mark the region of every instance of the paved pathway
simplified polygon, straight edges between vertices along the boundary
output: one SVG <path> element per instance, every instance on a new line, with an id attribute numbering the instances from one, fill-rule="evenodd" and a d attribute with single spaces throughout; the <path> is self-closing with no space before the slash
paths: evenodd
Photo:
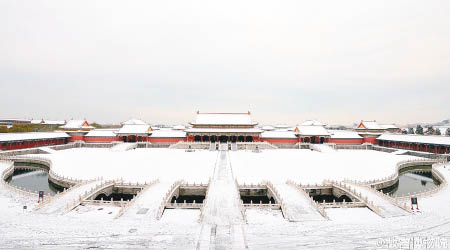
<path id="1" fill-rule="evenodd" d="M 208 195 L 205 206 L 203 210 L 203 223 L 202 228 L 196 249 L 245 249 L 246 245 L 242 226 L 244 223 L 244 219 L 241 210 L 239 195 L 233 175 L 231 165 L 229 160 L 228 151 L 223 149 L 218 152 L 218 156 L 213 177 L 209 186 Z"/>

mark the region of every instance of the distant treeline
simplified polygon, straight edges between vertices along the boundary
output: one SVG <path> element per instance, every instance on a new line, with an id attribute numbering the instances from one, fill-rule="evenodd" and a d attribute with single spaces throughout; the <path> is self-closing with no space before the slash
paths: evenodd
<path id="1" fill-rule="evenodd" d="M 59 126 L 55 125 L 34 124 L 14 124 L 13 126 L 9 128 L 6 126 L 0 126 L 0 133 L 5 133 L 24 132 L 48 132 L 53 131 L 59 128 Z"/>

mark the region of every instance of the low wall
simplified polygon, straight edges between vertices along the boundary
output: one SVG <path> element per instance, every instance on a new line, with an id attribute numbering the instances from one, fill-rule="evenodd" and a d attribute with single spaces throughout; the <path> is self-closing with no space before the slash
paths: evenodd
<path id="1" fill-rule="evenodd" d="M 412 160 L 404 161 L 397 163 L 397 168 L 395 173 L 385 178 L 366 182 L 363 182 L 363 184 L 369 185 L 373 188 L 377 189 L 383 189 L 391 186 L 398 182 L 399 176 L 399 174 L 403 169 L 416 166 L 431 165 L 437 162 L 433 160 L 424 160 L 420 159 L 418 160 Z"/>
<path id="2" fill-rule="evenodd" d="M 54 173 L 51 168 L 52 164 L 51 160 L 43 158 L 35 157 L 31 157 L 18 156 L 14 157 L 11 157 L 7 159 L 14 162 L 14 164 L 19 163 L 28 163 L 37 164 L 41 165 L 41 167 L 49 172 L 48 179 L 50 182 L 54 184 L 63 188 L 69 188 L 81 182 L 81 180 L 77 180 L 60 176 Z"/>
<path id="3" fill-rule="evenodd" d="M 354 145 L 336 144 L 335 147 L 335 149 L 353 150 L 371 150 L 373 146 L 373 145 L 370 144 Z"/>
<path id="4" fill-rule="evenodd" d="M 110 148 L 114 146 L 116 144 L 110 143 L 83 143 L 82 142 L 81 147 L 86 148 Z"/>

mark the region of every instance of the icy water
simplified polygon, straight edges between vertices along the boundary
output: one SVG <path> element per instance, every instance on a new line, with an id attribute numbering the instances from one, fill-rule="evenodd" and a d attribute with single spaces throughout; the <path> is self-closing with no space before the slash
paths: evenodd
<path id="1" fill-rule="evenodd" d="M 15 170 L 13 176 L 6 181 L 11 185 L 18 187 L 25 188 L 26 190 L 30 190 L 35 192 L 40 191 L 44 191 L 45 194 L 50 194 L 54 195 L 59 190 L 48 181 L 48 172 L 44 170 L 24 171 L 19 171 Z"/>
<path id="2" fill-rule="evenodd" d="M 399 180 L 394 186 L 384 189 L 383 188 L 383 192 L 388 193 L 390 196 L 395 197 L 407 196 L 409 192 L 409 194 L 417 193 L 426 191 L 434 188 L 439 185 L 440 185 L 439 181 L 435 179 L 432 175 L 431 168 L 420 169 L 415 169 L 421 172 L 406 172 L 400 173 Z"/>

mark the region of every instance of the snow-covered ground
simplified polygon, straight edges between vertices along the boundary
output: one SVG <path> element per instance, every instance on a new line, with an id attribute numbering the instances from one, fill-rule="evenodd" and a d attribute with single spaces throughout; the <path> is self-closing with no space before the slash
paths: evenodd
<path id="1" fill-rule="evenodd" d="M 90 179 L 103 176 L 105 180 L 112 179 L 122 179 L 125 181 L 147 183 L 156 179 L 171 181 L 183 179 L 190 183 L 207 183 L 212 173 L 217 152 L 212 152 L 205 150 L 201 151 L 189 152 L 179 149 L 151 149 L 141 148 L 125 151 L 116 152 L 109 149 L 99 148 L 74 148 L 76 149 L 62 150 L 54 154 L 40 155 L 42 157 L 47 157 L 53 161 L 53 171 L 59 175 L 80 179 Z"/>
<path id="2" fill-rule="evenodd" d="M 0 185 L 0 249 L 86 249 L 90 248 L 109 249 L 197 249 L 199 241 L 207 241 L 214 231 L 217 235 L 230 235 L 233 242 L 242 241 L 250 249 L 406 249 L 434 249 L 438 247 L 417 248 L 427 240 L 450 246 L 450 191 L 448 187 L 429 197 L 419 199 L 419 207 L 423 213 L 382 219 L 366 208 L 343 208 L 326 210 L 330 220 L 291 222 L 285 219 L 279 210 L 246 209 L 247 223 L 237 227 L 215 227 L 200 222 L 200 211 L 193 209 L 178 209 L 166 210 L 161 220 L 141 219 L 113 218 L 119 212 L 117 207 L 82 205 L 66 214 L 45 214 L 31 211 L 37 200 L 19 195 Z M 303 183 L 320 183 L 324 179 L 349 179 L 364 180 L 382 178 L 394 174 L 396 162 L 412 157 L 374 151 L 354 150 L 340 150 L 328 153 L 305 150 L 268 150 L 257 153 L 246 151 L 231 151 L 223 169 L 230 170 L 240 183 L 257 183 L 263 180 L 271 181 L 276 186 L 288 179 Z M 157 178 L 168 183 L 182 178 L 189 182 L 206 182 L 213 177 L 218 153 L 206 150 L 193 152 L 171 149 L 138 149 L 121 152 L 113 152 L 108 149 L 95 149 L 79 148 L 59 151 L 39 156 L 52 158 L 54 171 L 60 175 L 83 179 L 89 179 L 102 176 L 106 179 L 122 178 L 127 181 L 148 182 Z M 450 178 L 450 166 L 437 168 L 446 178 Z M 0 171 L 8 166 L 0 163 Z M 229 171 L 220 176 L 229 178 Z"/>
<path id="3" fill-rule="evenodd" d="M 363 150 L 341 150 L 333 152 L 320 152 L 308 150 L 303 150 L 288 149 L 284 150 L 267 150 L 260 153 L 253 153 L 250 151 L 236 151 L 230 152 L 231 163 L 239 182 L 254 183 L 258 183 L 263 180 L 270 180 L 273 182 L 284 182 L 288 179 L 305 184 L 310 184 L 321 183 L 324 179 L 337 180 L 349 179 L 356 180 L 369 180 L 383 178 L 392 174 L 396 171 L 396 163 L 403 160 L 412 159 L 417 158 L 411 156 L 395 155 L 377 151 Z"/>

